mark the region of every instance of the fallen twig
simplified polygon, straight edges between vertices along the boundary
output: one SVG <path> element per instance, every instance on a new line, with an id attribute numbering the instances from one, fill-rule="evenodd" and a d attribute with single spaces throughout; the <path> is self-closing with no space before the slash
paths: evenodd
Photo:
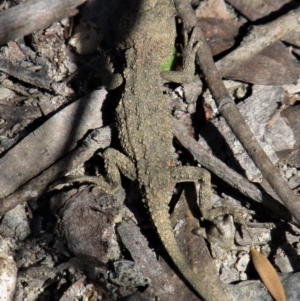
<path id="1" fill-rule="evenodd" d="M 300 224 L 300 200 L 289 187 L 263 150 L 253 135 L 249 127 L 245 122 L 231 97 L 226 89 L 219 73 L 214 63 L 210 49 L 200 28 L 197 27 L 200 46 L 197 53 L 198 61 L 206 82 L 218 106 L 219 110 L 227 122 L 233 132 L 237 137 L 262 174 L 276 193 L 280 198 L 284 204 Z M 185 1 L 174 0 L 179 15 L 183 21 L 187 30 L 189 30 L 196 25 L 196 17 L 191 8 L 189 1 L 185 0 Z"/>
<path id="2" fill-rule="evenodd" d="M 67 17 L 74 15 L 79 11 L 75 8 L 87 0 L 54 0 L 50 1 L 38 0 L 33 0 L 18 5 L 6 10 L 0 12 L 0 45 L 2 45 L 9 41 L 14 40 L 19 37 L 27 35 L 33 32 L 47 27 L 53 23 Z"/>
<path id="3" fill-rule="evenodd" d="M 193 155 L 194 159 L 198 161 L 202 165 L 220 178 L 232 187 L 236 189 L 244 195 L 259 203 L 263 204 L 267 208 L 268 208 L 282 218 L 290 221 L 292 217 L 288 210 L 277 200 L 265 193 L 264 193 L 253 184 L 236 172 L 230 168 L 224 163 L 220 160 L 214 156 L 210 154 L 204 149 L 201 146 L 194 138 L 186 134 L 188 130 L 184 124 L 180 121 L 174 118 L 174 135 L 182 145 L 186 149 Z"/>
<path id="4" fill-rule="evenodd" d="M 93 155 L 97 150 L 108 147 L 111 141 L 111 132 L 114 126 L 107 126 L 93 131 L 85 138 L 82 144 L 74 149 L 66 156 L 44 171 L 39 175 L 18 189 L 12 194 L 1 200 L 0 212 L 0 216 L 2 216 L 16 206 L 37 197 L 46 191 L 50 183 L 58 179 L 70 171 L 83 163 L 93 156 Z"/>
<path id="5" fill-rule="evenodd" d="M 11 76 L 37 87 L 52 91 L 58 94 L 63 95 L 69 95 L 73 93 L 72 89 L 67 87 L 66 83 L 55 83 L 51 78 L 42 77 L 38 74 L 25 68 L 11 62 L 7 59 L 1 56 L 0 57 L 0 71 L 1 71 Z"/>
<path id="6" fill-rule="evenodd" d="M 89 130 L 103 126 L 100 110 L 106 97 L 106 89 L 100 89 L 76 101 L 58 112 L 7 152 L 0 160 L 0 198 L 6 197 L 20 187 L 42 172 L 73 149 L 76 145 L 78 140 L 82 138 Z"/>
<path id="7" fill-rule="evenodd" d="M 216 62 L 216 66 L 219 71 L 222 75 L 222 77 L 225 77 L 240 66 L 243 63 L 255 56 L 264 49 L 268 46 L 277 41 L 281 39 L 283 36 L 299 27 L 300 9 L 297 9 L 279 18 L 274 21 L 262 26 L 254 26 L 248 35 L 244 39 L 240 46 L 235 49 L 228 54 L 220 60 Z"/>

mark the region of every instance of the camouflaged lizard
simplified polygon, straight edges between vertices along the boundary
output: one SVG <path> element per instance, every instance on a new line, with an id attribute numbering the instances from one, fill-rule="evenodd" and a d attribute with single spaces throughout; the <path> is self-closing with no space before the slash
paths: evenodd
<path id="1" fill-rule="evenodd" d="M 178 246 L 172 230 L 168 212 L 168 196 L 167 187 L 169 183 L 197 181 L 202 178 L 204 182 L 210 182 L 210 176 L 208 172 L 198 167 L 169 167 L 173 134 L 173 127 L 170 107 L 159 86 L 160 77 L 166 78 L 170 81 L 181 82 L 187 78 L 186 74 L 194 77 L 195 67 L 195 49 L 191 40 L 186 47 L 186 55 L 185 72 L 160 72 L 160 66 L 167 62 L 173 48 L 175 39 L 175 8 L 171 0 L 134 0 L 127 3 L 127 9 L 120 23 L 119 39 L 126 50 L 126 59 L 127 65 L 124 71 L 125 85 L 125 90 L 116 111 L 116 119 L 119 138 L 124 154 L 112 148 L 105 150 L 103 155 L 108 178 L 111 183 L 106 182 L 103 177 L 85 177 L 78 180 L 94 183 L 107 193 L 111 193 L 121 185 L 120 173 L 132 180 L 137 180 L 142 194 L 158 234 L 167 252 L 182 275 L 198 295 L 205 301 L 228 301 L 232 299 L 224 290 L 215 274 L 215 269 L 202 275 L 197 276 L 193 272 Z M 206 195 L 210 195 L 210 190 Z"/>

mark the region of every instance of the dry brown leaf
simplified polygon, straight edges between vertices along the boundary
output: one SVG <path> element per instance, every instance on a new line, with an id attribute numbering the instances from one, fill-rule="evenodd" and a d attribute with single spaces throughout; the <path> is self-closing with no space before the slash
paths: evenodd
<path id="1" fill-rule="evenodd" d="M 96 51 L 97 47 L 101 42 L 103 38 L 103 33 L 101 29 L 95 24 L 91 21 L 89 20 L 81 19 L 79 24 L 75 29 L 73 36 L 70 38 L 69 43 L 74 49 L 76 52 L 82 55 L 88 54 L 93 52 Z"/>
<path id="2" fill-rule="evenodd" d="M 211 48 L 213 55 L 219 54 L 227 50 L 232 47 L 235 43 L 235 39 L 239 33 L 240 28 L 241 24 L 234 20 L 229 19 L 207 18 L 199 18 L 198 21 L 197 26 L 200 26 L 204 33 L 205 37 Z"/>
<path id="3" fill-rule="evenodd" d="M 258 54 L 247 61 L 242 63 L 236 68 L 232 71 L 227 74 L 222 75 L 227 78 L 260 85 L 279 85 L 296 83 L 299 76 L 299 68 L 292 57 L 288 49 L 280 42 L 276 42 L 266 48 Z"/>
<path id="4" fill-rule="evenodd" d="M 265 256 L 254 248 L 255 247 L 251 247 L 251 255 L 255 268 L 257 271 L 262 281 L 265 285 L 275 300 L 276 301 L 286 301 L 286 298 L 284 290 L 282 284 L 276 271 L 272 265 L 269 261 L 266 256 Z"/>
<path id="5" fill-rule="evenodd" d="M 197 18 L 210 18 L 225 19 L 229 19 L 233 20 L 235 17 L 233 13 L 229 10 L 224 1 L 225 0 L 208 0 L 204 1 L 201 1 L 196 11 L 196 14 Z"/>
<path id="6" fill-rule="evenodd" d="M 288 0 L 271 0 L 273 1 L 257 0 L 250 1 L 244 0 L 227 0 L 231 5 L 243 15 L 247 18 L 252 21 L 254 21 L 267 16 L 271 14 L 272 12 L 276 12 L 277 11 L 286 4 L 292 1 Z"/>

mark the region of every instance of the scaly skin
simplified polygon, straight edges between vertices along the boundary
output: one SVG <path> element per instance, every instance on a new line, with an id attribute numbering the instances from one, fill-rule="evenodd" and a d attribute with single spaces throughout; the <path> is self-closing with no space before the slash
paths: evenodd
<path id="1" fill-rule="evenodd" d="M 223 289 L 215 272 L 215 268 L 207 268 L 208 263 L 204 263 L 205 275 L 197 276 L 193 273 L 177 244 L 171 226 L 168 213 L 168 194 L 166 188 L 170 182 L 194 181 L 204 177 L 209 180 L 209 174 L 201 169 L 194 167 L 187 167 L 173 168 L 169 167 L 170 157 L 173 135 L 172 119 L 169 105 L 159 86 L 160 72 L 160 66 L 166 62 L 172 51 L 175 39 L 175 8 L 169 0 L 141 0 L 128 1 L 128 8 L 121 22 L 118 40 L 125 47 L 127 66 L 124 72 L 125 82 L 125 91 L 116 111 L 117 127 L 120 141 L 126 156 L 114 149 L 107 149 L 104 153 L 105 164 L 110 181 L 118 186 L 120 182 L 120 172 L 132 180 L 137 180 L 142 193 L 147 203 L 151 217 L 161 240 L 169 255 L 180 272 L 197 294 L 206 301 L 227 301 L 232 300 Z M 103 184 L 103 179 L 85 178 L 87 181 L 95 183 L 108 193 L 107 184 Z M 192 67 L 190 69 L 195 70 L 193 53 Z"/>

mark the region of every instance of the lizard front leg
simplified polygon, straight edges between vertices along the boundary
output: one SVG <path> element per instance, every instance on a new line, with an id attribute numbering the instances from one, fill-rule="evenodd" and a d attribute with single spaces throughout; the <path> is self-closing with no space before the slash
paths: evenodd
<path id="1" fill-rule="evenodd" d="M 108 181 L 102 176 L 72 176 L 68 177 L 68 182 L 77 182 L 82 183 L 87 182 L 96 185 L 99 189 L 108 194 L 113 194 L 120 188 L 121 184 L 121 179 L 120 172 L 128 178 L 134 181 L 136 178 L 136 169 L 134 163 L 126 156 L 122 153 L 113 148 L 109 148 L 104 151 L 103 155 L 105 167 L 107 174 Z"/>
<path id="2" fill-rule="evenodd" d="M 194 28 L 189 39 L 187 33 L 184 34 L 185 42 L 185 47 L 183 51 L 183 70 L 179 72 L 177 71 L 164 71 L 160 73 L 164 81 L 169 82 L 174 82 L 180 84 L 187 83 L 191 83 L 193 80 L 195 72 L 195 57 L 198 47 L 199 49 L 200 43 L 195 43 L 196 32 L 195 28 Z"/>

